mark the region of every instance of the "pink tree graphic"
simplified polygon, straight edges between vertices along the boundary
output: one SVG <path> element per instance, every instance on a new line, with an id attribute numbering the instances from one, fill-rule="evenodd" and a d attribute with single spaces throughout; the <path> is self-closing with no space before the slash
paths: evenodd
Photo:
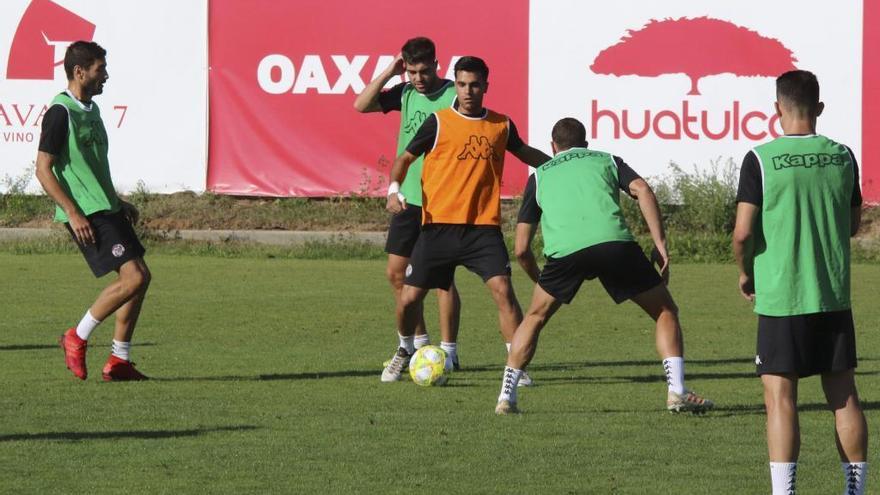
<path id="1" fill-rule="evenodd" d="M 689 19 L 684 17 L 677 19 L 651 20 L 647 25 L 636 31 L 630 30 L 618 43 L 603 50 L 598 54 L 590 68 L 594 73 L 619 76 L 628 75 L 654 77 L 666 74 L 686 74 L 692 83 L 688 95 L 699 95 L 698 82 L 703 77 L 728 73 L 740 76 L 756 76 L 775 77 L 787 71 L 797 69 L 793 63 L 797 61 L 792 52 L 776 39 L 765 37 L 754 31 L 727 21 L 705 17 Z"/>

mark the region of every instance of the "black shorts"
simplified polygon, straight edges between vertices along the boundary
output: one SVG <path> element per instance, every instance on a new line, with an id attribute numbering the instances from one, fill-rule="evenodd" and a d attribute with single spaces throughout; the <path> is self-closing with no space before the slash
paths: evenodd
<path id="1" fill-rule="evenodd" d="M 480 276 L 484 282 L 497 275 L 510 276 L 511 272 L 509 256 L 500 228 L 492 226 L 454 225 L 429 225 L 424 228 L 416 243 L 406 271 L 405 284 L 426 289 L 438 288 L 446 290 L 452 285 L 456 267 L 461 265 Z"/>
<path id="2" fill-rule="evenodd" d="M 757 339 L 756 368 L 757 374 L 794 374 L 803 377 L 830 372 L 838 372 L 855 368 L 857 364 L 853 319 L 851 310 L 838 311 L 791 316 L 776 317 L 759 315 Z"/>
<path id="3" fill-rule="evenodd" d="M 633 241 L 613 241 L 594 245 L 559 258 L 548 257 L 538 281 L 540 287 L 555 298 L 567 304 L 572 301 L 584 280 L 590 280 L 598 277 L 607 292 L 617 304 L 629 299 L 662 283 L 662 279 L 637 243 Z"/>
<path id="4" fill-rule="evenodd" d="M 386 253 L 408 258 L 412 255 L 413 249 L 421 232 L 422 214 L 422 208 L 414 205 L 407 205 L 406 209 L 399 213 L 391 217 L 385 248 Z"/>
<path id="5" fill-rule="evenodd" d="M 143 258 L 145 249 L 138 239 L 131 224 L 121 211 L 116 213 L 100 212 L 87 216 L 95 236 L 95 244 L 82 245 L 77 240 L 69 224 L 65 223 L 67 229 L 80 249 L 94 275 L 100 277 L 112 271 L 116 271 L 125 263 L 133 259 Z"/>

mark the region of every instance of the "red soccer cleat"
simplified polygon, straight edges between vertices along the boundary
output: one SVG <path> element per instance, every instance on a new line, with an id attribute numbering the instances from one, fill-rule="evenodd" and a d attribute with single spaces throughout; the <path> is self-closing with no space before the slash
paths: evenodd
<path id="1" fill-rule="evenodd" d="M 134 367 L 134 363 L 125 360 L 111 354 L 103 369 L 102 375 L 104 381 L 133 381 L 148 380 L 149 378 L 141 373 Z"/>
<path id="2" fill-rule="evenodd" d="M 79 379 L 84 380 L 87 378 L 86 358 L 87 342 L 78 336 L 75 328 L 70 328 L 59 338 L 59 343 L 65 354 L 65 360 L 67 368 Z"/>

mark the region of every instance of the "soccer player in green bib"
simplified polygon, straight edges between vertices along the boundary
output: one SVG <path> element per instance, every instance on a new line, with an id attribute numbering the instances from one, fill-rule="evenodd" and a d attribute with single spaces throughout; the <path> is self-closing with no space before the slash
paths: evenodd
<path id="1" fill-rule="evenodd" d="M 737 216 L 732 247 L 740 270 L 739 287 L 743 297 L 753 302 L 758 321 L 756 367 L 763 383 L 767 420 L 767 438 L 773 495 L 794 493 L 800 444 L 797 398 L 799 378 L 819 374 L 827 402 L 834 415 L 836 442 L 845 477 L 844 494 L 863 495 L 866 476 L 867 428 L 855 384 L 856 352 L 850 294 L 850 237 L 857 232 L 860 222 L 861 197 L 856 159 L 848 147 L 816 133 L 816 120 L 825 107 L 819 100 L 819 84 L 814 74 L 798 69 L 781 75 L 776 81 L 776 109 L 784 135 L 752 149 L 743 160 L 737 196 Z"/>
<path id="2" fill-rule="evenodd" d="M 355 110 L 363 113 L 400 111 L 401 115 L 396 156 L 403 152 L 426 118 L 438 110 L 452 106 L 456 94 L 453 82 L 438 76 L 435 44 L 429 39 L 422 36 L 406 41 L 399 54 L 387 69 L 365 87 L 354 103 Z M 389 193 L 399 193 L 405 200 L 408 206 L 405 210 L 391 218 L 385 249 L 388 254 L 386 275 L 392 287 L 396 304 L 400 299 L 407 266 L 417 239 L 421 233 L 422 211 L 422 190 L 421 181 L 423 160 L 421 156 L 411 167 L 403 184 L 390 184 Z M 460 318 L 460 299 L 454 283 L 448 290 L 437 289 L 440 317 L 441 348 L 447 353 L 455 368 L 459 367 L 457 340 Z M 420 318 L 414 337 L 399 336 L 401 347 L 411 344 L 416 349 L 430 343 L 423 315 L 423 309 L 420 305 Z M 392 78 L 407 74 L 409 80 L 396 85 L 386 91 L 381 91 Z"/>
<path id="3" fill-rule="evenodd" d="M 36 168 L 36 176 L 47 193 L 56 203 L 55 221 L 64 223 L 97 278 L 115 270 L 119 276 L 104 289 L 76 326 L 67 330 L 60 339 L 68 369 L 79 379 L 87 379 L 86 354 L 88 340 L 93 330 L 106 318 L 115 313 L 115 326 L 111 353 L 102 371 L 103 379 L 107 381 L 142 380 L 148 378 L 135 369 L 130 359 L 131 340 L 151 277 L 150 272 L 143 258 L 145 252 L 132 227 L 139 217 L 135 207 L 119 198 L 112 183 L 108 157 L 108 140 L 99 109 L 92 97 L 101 94 L 108 77 L 105 50 L 93 42 L 78 41 L 69 46 L 63 58 L 69 87 L 53 99 L 43 118 Z"/>
<path id="4" fill-rule="evenodd" d="M 678 317 L 678 310 L 666 286 L 669 262 L 663 225 L 656 198 L 650 186 L 621 159 L 608 153 L 587 149 L 586 131 L 582 123 L 572 118 L 563 118 L 553 126 L 551 144 L 555 157 L 538 167 L 527 184 L 517 226 L 516 253 L 521 265 L 536 283 L 530 308 L 514 334 L 495 411 L 501 415 L 519 412 L 517 401 L 518 381 L 535 353 L 540 332 L 562 304 L 571 302 L 584 280 L 598 278 L 616 304 L 630 299 L 642 308 L 656 323 L 655 340 L 667 380 L 667 409 L 672 412 L 703 412 L 714 407 L 712 402 L 685 388 L 682 332 Z M 620 189 L 637 200 L 655 245 L 656 260 L 660 266 L 659 275 L 633 237 L 624 220 L 619 201 Z M 540 273 L 533 257 L 525 254 L 539 221 L 543 233 L 546 264 Z"/>

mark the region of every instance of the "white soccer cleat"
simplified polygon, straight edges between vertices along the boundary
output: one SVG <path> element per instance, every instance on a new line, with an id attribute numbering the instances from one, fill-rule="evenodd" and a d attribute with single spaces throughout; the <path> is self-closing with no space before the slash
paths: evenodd
<path id="1" fill-rule="evenodd" d="M 523 371 L 517 384 L 517 387 L 530 387 L 534 385 L 533 381 L 526 371 Z"/>
<path id="2" fill-rule="evenodd" d="M 695 414 L 704 413 L 714 408 L 714 402 L 704 398 L 690 390 L 685 389 L 683 394 L 679 394 L 669 391 L 667 397 L 667 410 L 672 413 L 691 412 Z"/>
<path id="3" fill-rule="evenodd" d="M 497 403 L 495 410 L 495 415 L 506 415 L 519 414 L 520 412 L 518 408 L 516 403 L 506 400 L 502 400 Z"/>
<path id="4" fill-rule="evenodd" d="M 403 370 L 409 362 L 411 356 L 405 349 L 400 347 L 381 373 L 381 382 L 392 382 L 401 380 Z"/>

